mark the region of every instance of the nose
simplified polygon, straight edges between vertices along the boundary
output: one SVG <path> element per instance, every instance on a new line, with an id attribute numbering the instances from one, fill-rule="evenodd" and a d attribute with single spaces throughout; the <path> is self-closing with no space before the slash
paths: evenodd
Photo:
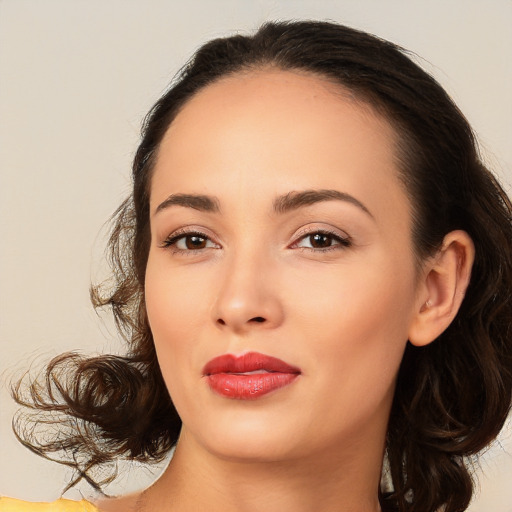
<path id="1" fill-rule="evenodd" d="M 216 298 L 213 309 L 213 320 L 219 328 L 229 330 L 238 334 L 257 329 L 264 329 L 275 328 L 282 323 L 284 316 L 283 306 L 278 283 L 275 277 L 275 270 L 270 263 L 246 257 L 240 257 L 235 261 L 226 262 L 226 267 L 223 274 L 220 278 L 219 292 Z"/>

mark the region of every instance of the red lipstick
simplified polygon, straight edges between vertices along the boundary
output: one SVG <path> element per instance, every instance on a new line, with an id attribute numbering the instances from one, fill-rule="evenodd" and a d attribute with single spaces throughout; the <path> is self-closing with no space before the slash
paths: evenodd
<path id="1" fill-rule="evenodd" d="M 203 369 L 203 374 L 208 380 L 208 384 L 213 391 L 228 398 L 243 400 L 254 400 L 266 394 L 292 383 L 301 372 L 299 368 L 292 366 L 277 358 L 254 352 L 250 352 L 239 356 L 228 354 L 217 357 L 208 362 Z"/>

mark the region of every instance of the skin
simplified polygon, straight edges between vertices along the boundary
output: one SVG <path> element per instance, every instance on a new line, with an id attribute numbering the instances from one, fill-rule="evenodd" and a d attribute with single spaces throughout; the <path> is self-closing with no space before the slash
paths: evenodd
<path id="1" fill-rule="evenodd" d="M 464 232 L 451 233 L 439 254 L 418 268 L 411 239 L 411 204 L 398 175 L 394 157 L 395 132 L 387 122 L 340 87 L 311 75 L 267 69 L 225 78 L 201 91 L 187 103 L 169 128 L 160 147 L 151 186 L 151 244 L 146 275 L 147 311 L 164 379 L 184 425 L 173 460 L 161 478 L 143 494 L 102 505 L 103 510 L 151 510 L 268 511 L 355 510 L 363 512 L 380 510 L 377 497 L 386 431 L 399 365 L 408 339 L 419 345 L 431 342 L 454 317 L 469 278 L 472 244 Z M 262 352 L 302 369 L 294 383 L 253 401 L 229 399 L 212 392 L 201 370 L 213 357 L 228 353 L 237 355 L 249 351 Z M 310 191 L 340 191 L 344 197 L 323 199 L 276 212 L 275 199 Z M 210 196 L 216 209 L 205 212 L 203 204 L 171 200 L 178 194 Z M 190 232 L 202 233 L 194 247 Z M 311 236 L 320 233 L 320 247 Z"/>

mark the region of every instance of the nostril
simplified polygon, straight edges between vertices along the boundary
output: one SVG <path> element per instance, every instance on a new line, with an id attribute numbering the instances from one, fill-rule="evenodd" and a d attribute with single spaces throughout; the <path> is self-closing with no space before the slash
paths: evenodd
<path id="1" fill-rule="evenodd" d="M 248 320 L 248 323 L 262 323 L 266 322 L 266 319 L 262 317 L 253 317 Z M 218 323 L 216 324 L 223 326 L 227 325 L 226 321 L 221 318 L 218 318 L 216 322 Z"/>

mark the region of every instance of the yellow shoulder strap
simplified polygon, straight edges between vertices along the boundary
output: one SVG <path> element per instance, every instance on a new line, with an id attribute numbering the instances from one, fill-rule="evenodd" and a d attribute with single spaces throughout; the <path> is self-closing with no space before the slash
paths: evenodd
<path id="1" fill-rule="evenodd" d="M 64 499 L 60 499 L 51 503 L 40 503 L 28 502 L 11 498 L 0 497 L 0 512 L 99 512 L 99 510 L 93 505 L 85 500 L 78 501 L 80 502 Z"/>

